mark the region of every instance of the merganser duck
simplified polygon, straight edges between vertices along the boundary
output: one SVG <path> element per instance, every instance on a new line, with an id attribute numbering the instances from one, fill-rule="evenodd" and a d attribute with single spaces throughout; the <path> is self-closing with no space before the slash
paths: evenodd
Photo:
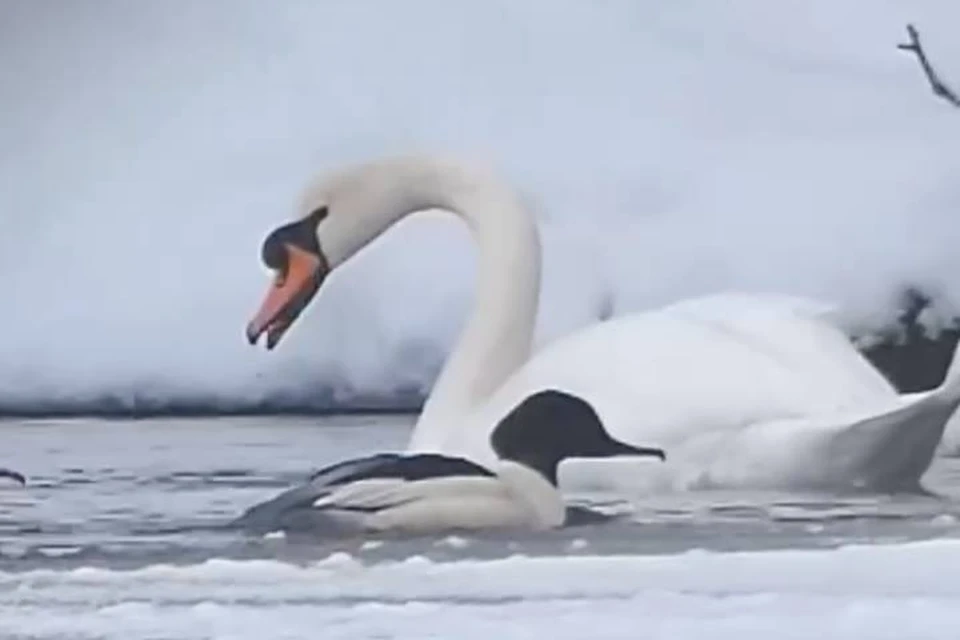
<path id="1" fill-rule="evenodd" d="M 545 530 L 564 526 L 568 514 L 557 486 L 558 464 L 571 457 L 651 456 L 666 460 L 662 449 L 631 446 L 613 439 L 605 430 L 595 410 L 581 398 L 556 390 L 544 390 L 527 397 L 498 424 L 491 436 L 491 444 L 499 459 L 490 469 L 464 458 L 432 453 L 395 454 L 387 453 L 341 462 L 314 473 L 308 481 L 246 511 L 233 525 L 261 535 L 275 531 L 340 535 L 370 532 L 396 532 L 422 534 L 458 530 L 512 529 Z"/>

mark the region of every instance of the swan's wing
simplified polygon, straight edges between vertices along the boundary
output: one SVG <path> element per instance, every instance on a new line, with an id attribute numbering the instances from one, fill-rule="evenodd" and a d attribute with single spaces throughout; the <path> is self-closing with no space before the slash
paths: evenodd
<path id="1" fill-rule="evenodd" d="M 834 458 L 859 460 L 858 467 L 861 471 L 859 481 L 860 486 L 893 491 L 902 489 L 915 490 L 919 487 L 919 481 L 930 465 L 943 436 L 947 423 L 956 410 L 960 399 L 949 389 L 942 388 L 925 394 L 914 394 L 902 398 L 893 406 L 872 416 L 866 416 L 844 428 L 830 450 Z"/>

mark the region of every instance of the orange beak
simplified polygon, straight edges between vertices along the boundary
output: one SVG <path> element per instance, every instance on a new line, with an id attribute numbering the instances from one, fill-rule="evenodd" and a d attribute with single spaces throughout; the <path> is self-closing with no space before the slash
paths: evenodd
<path id="1" fill-rule="evenodd" d="M 267 335 L 266 348 L 272 350 L 316 294 L 329 271 L 325 257 L 321 254 L 316 254 L 291 244 L 286 244 L 287 258 L 287 267 L 285 272 L 277 274 L 259 310 L 247 327 L 246 332 L 249 343 L 254 345 L 265 331 Z"/>

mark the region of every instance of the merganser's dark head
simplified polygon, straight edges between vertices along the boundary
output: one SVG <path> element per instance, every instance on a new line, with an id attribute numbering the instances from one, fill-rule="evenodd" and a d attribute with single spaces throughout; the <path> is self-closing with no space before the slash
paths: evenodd
<path id="1" fill-rule="evenodd" d="M 568 458 L 597 458 L 619 456 L 650 456 L 665 460 L 665 452 L 658 448 L 638 447 L 618 441 L 608 434 L 596 412 L 590 404 L 577 396 L 556 390 L 544 390 L 529 396 L 501 420 L 491 435 L 491 444 L 495 452 L 501 459 L 513 461 L 537 470 L 553 484 L 557 485 L 557 470 L 559 463 Z"/>

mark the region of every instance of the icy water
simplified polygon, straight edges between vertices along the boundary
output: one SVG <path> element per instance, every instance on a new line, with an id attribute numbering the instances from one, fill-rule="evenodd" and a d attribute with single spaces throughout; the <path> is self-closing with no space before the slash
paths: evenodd
<path id="1" fill-rule="evenodd" d="M 99 638 L 190 640 L 258 638 L 569 638 L 807 638 L 813 634 L 841 638 L 953 638 L 960 612 L 960 460 L 939 459 L 926 479 L 933 496 L 845 496 L 728 492 L 665 495 L 627 501 L 599 495 L 570 495 L 571 500 L 624 516 L 615 522 L 535 535 L 443 536 L 410 540 L 371 539 L 331 542 L 249 539 L 222 526 L 246 507 L 276 493 L 322 464 L 371 451 L 403 447 L 410 419 L 377 417 L 328 420 L 267 418 L 199 420 L 3 422 L 0 426 L 6 444 L 0 462 L 28 474 L 30 488 L 0 488 L 0 638 L 85 640 Z"/>

